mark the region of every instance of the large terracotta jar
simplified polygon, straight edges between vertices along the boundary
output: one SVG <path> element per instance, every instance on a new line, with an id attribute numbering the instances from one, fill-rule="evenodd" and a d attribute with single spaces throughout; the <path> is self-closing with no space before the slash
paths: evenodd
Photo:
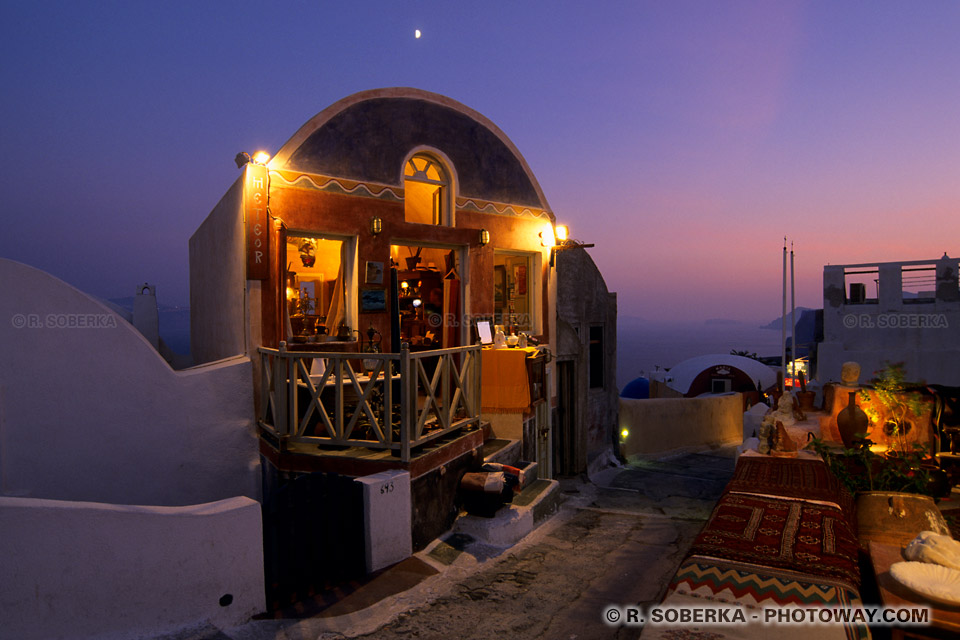
<path id="1" fill-rule="evenodd" d="M 865 412 L 858 406 L 856 401 L 857 391 L 849 391 L 849 401 L 847 407 L 840 411 L 837 416 L 837 427 L 844 445 L 847 448 L 851 448 L 855 439 L 856 434 L 861 433 L 866 433 L 869 419 Z"/>

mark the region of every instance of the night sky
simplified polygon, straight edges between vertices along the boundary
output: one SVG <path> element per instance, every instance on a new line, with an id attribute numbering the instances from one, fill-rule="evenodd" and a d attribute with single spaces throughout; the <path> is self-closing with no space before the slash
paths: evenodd
<path id="1" fill-rule="evenodd" d="M 38 267 L 98 297 L 131 296 L 139 282 L 155 283 L 162 305 L 188 303 L 188 239 L 239 174 L 233 159 L 238 151 L 277 150 L 305 122 L 330 104 L 360 90 L 405 85 L 447 95 L 487 116 L 512 139 L 535 173 L 554 212 L 577 239 L 597 245 L 590 251 L 619 300 L 620 315 L 662 320 L 721 318 L 768 321 L 779 315 L 783 235 L 796 244 L 798 306 L 820 307 L 822 265 L 960 257 L 960 2 L 814 1 L 450 2 L 325 2 L 31 1 L 5 0 L 0 8 L 0 164 L 6 189 L 0 255 Z"/>

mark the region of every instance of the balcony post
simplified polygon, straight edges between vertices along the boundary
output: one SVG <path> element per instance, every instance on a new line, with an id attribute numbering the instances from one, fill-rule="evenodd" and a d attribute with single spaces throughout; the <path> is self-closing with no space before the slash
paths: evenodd
<path id="1" fill-rule="evenodd" d="M 286 342 L 281 340 L 273 369 L 274 377 L 274 394 L 276 406 L 275 427 L 277 433 L 279 448 L 281 452 L 286 450 L 289 437 L 288 408 L 287 404 L 288 396 L 287 382 L 284 377 L 287 373 Z"/>
<path id="2" fill-rule="evenodd" d="M 416 380 L 412 379 L 410 370 L 411 366 L 409 344 L 404 342 L 401 346 L 400 354 L 401 398 L 401 419 L 400 426 L 401 460 L 408 463 L 410 459 L 410 432 L 411 424 L 415 421 L 417 406 Z"/>

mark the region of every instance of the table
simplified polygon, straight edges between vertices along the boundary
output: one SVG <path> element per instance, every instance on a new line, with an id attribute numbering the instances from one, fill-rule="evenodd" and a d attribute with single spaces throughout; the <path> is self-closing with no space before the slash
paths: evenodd
<path id="1" fill-rule="evenodd" d="M 960 637 L 960 607 L 951 607 L 930 602 L 893 579 L 889 572 L 890 565 L 904 560 L 899 546 L 870 541 L 869 546 L 870 559 L 875 573 L 880 596 L 881 604 L 886 607 L 909 607 L 915 605 L 926 605 L 931 607 L 931 625 L 926 627 L 891 628 L 891 640 L 901 640 L 906 637 L 931 639 L 954 638 Z"/>
<path id="2" fill-rule="evenodd" d="M 482 349 L 482 365 L 481 381 L 482 391 L 482 412 L 505 413 L 524 411 L 531 403 L 530 387 L 526 362 L 527 358 L 536 355 L 538 351 L 537 347 L 522 348 Z"/>

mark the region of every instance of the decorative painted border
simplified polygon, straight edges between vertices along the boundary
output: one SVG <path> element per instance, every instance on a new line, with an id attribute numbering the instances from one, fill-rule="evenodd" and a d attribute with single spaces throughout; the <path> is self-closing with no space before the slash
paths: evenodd
<path id="1" fill-rule="evenodd" d="M 526 207 L 520 208 L 518 206 L 475 199 L 458 197 L 456 200 L 458 211 L 468 211 L 479 213 L 510 216 L 515 217 L 523 217 L 551 219 L 549 212 L 539 209 L 534 209 Z"/>
<path id="2" fill-rule="evenodd" d="M 395 202 L 403 202 L 405 189 L 388 185 L 358 181 L 321 175 L 277 170 L 270 170 L 270 179 L 278 181 L 284 186 L 362 197 L 366 197 Z M 458 197 L 456 201 L 457 210 L 477 213 L 551 220 L 551 214 L 545 210 L 470 198 Z"/>
<path id="3" fill-rule="evenodd" d="M 270 175 L 271 179 L 278 179 L 284 186 L 335 193 L 342 195 L 349 195 L 374 198 L 396 202 L 403 202 L 404 196 L 404 190 L 400 188 L 345 179 L 319 175 L 271 170 Z"/>

